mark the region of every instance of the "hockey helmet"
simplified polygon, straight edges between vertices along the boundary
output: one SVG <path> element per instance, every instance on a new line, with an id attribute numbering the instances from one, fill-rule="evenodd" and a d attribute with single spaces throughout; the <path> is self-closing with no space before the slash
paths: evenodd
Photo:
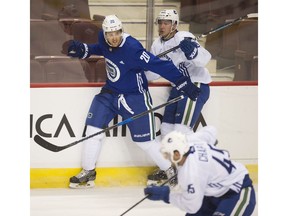
<path id="1" fill-rule="evenodd" d="M 121 30 L 123 29 L 122 23 L 119 18 L 115 15 L 109 15 L 107 16 L 106 16 L 102 24 L 102 28 L 105 36 L 106 31 L 107 32 L 111 32 Z"/>
<path id="2" fill-rule="evenodd" d="M 180 25 L 179 24 L 179 16 L 176 10 L 172 9 L 167 9 L 160 11 L 160 12 L 157 18 L 156 19 L 156 24 L 158 24 L 158 21 L 161 20 L 170 20 L 172 21 L 172 25 L 174 25 L 176 22 L 176 26 Z"/>
<path id="3" fill-rule="evenodd" d="M 165 136 L 161 142 L 162 145 L 160 149 L 165 158 L 170 159 L 173 163 L 177 164 L 178 162 L 182 160 L 184 154 L 188 152 L 190 147 L 189 146 L 187 142 L 186 137 L 183 133 L 176 131 L 172 131 Z M 180 155 L 180 157 L 178 160 L 174 160 L 173 155 L 174 157 L 174 151 L 178 151 Z"/>
<path id="4" fill-rule="evenodd" d="M 122 23 L 119 18 L 115 15 L 110 15 L 106 16 L 102 24 L 102 26 L 104 37 L 106 42 L 111 46 L 111 45 L 108 40 L 106 33 L 108 32 L 112 32 L 116 31 L 121 30 L 121 37 L 123 37 L 123 28 Z"/>

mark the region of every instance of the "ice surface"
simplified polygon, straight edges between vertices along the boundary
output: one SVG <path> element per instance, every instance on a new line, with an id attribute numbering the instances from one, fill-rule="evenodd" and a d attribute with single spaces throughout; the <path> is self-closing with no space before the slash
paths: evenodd
<path id="1" fill-rule="evenodd" d="M 30 216 L 119 216 L 145 197 L 143 190 L 144 187 L 138 186 L 133 187 L 99 187 L 87 189 L 31 189 L 30 198 Z M 167 204 L 162 201 L 151 201 L 146 199 L 140 203 L 123 215 L 128 216 L 157 216 L 161 215 L 170 216 L 184 216 L 186 213 L 182 211 L 170 204 Z M 257 205 L 253 215 L 254 216 L 258 216 Z M 257 193 L 257 186 L 256 191 Z"/>

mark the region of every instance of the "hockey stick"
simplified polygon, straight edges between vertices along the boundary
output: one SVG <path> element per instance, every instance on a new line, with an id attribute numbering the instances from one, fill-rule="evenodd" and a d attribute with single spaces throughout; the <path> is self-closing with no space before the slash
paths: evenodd
<path id="1" fill-rule="evenodd" d="M 176 102 L 184 98 L 183 94 L 167 102 L 155 107 L 151 109 L 138 114 L 127 119 L 112 126 L 106 128 L 96 133 L 79 140 L 63 146 L 57 146 L 49 142 L 41 137 L 42 136 L 36 135 L 34 137 L 34 141 L 39 145 L 46 149 L 54 152 L 58 152 L 75 145 L 88 139 L 100 134 L 115 128 L 126 124 L 130 122 L 156 110 Z"/>
<path id="2" fill-rule="evenodd" d="M 221 25 L 216 28 L 206 32 L 196 37 L 195 40 L 199 40 L 197 39 L 202 38 L 214 33 L 230 26 L 236 23 L 237 22 L 242 21 L 244 19 L 254 18 L 258 17 L 258 13 L 251 13 L 233 20 L 227 23 Z"/>
<path id="3" fill-rule="evenodd" d="M 215 28 L 200 35 L 195 38 L 193 39 L 195 40 L 199 40 L 197 39 L 203 38 L 209 35 L 221 30 L 230 26 L 244 19 L 254 18 L 258 17 L 258 13 L 251 13 L 233 20 L 227 23 L 221 25 Z M 169 53 L 179 48 L 181 46 L 179 45 L 176 46 L 161 53 L 156 56 L 161 57 L 162 57 L 168 53 Z"/>
<path id="4" fill-rule="evenodd" d="M 150 196 L 149 195 L 148 193 L 146 196 L 132 206 L 123 213 L 119 216 L 122 216 L 132 209 Z M 171 180 L 177 176 L 177 173 L 171 177 L 170 178 L 160 185 L 160 186 L 164 186 L 166 184 Z"/>

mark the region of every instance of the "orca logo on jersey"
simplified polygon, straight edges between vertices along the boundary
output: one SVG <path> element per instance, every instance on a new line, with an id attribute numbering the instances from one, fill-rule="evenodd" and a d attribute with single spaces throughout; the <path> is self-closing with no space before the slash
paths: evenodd
<path id="1" fill-rule="evenodd" d="M 108 79 L 112 82 L 115 82 L 119 80 L 120 76 L 120 71 L 117 65 L 110 60 L 106 58 L 105 57 L 106 65 L 106 70 Z"/>

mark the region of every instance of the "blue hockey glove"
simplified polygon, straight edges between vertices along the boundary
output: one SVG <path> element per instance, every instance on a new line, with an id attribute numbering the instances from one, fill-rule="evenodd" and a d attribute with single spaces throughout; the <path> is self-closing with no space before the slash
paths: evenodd
<path id="1" fill-rule="evenodd" d="M 73 57 L 77 57 L 83 59 L 88 58 L 91 54 L 89 53 L 89 49 L 87 44 L 83 43 L 80 42 L 75 40 L 71 40 L 71 42 L 69 44 L 68 50 L 68 54 L 66 55 Z"/>
<path id="2" fill-rule="evenodd" d="M 189 77 L 184 76 L 181 78 L 175 83 L 176 87 L 177 90 L 186 94 L 191 100 L 196 101 L 196 100 L 199 95 L 201 91 L 197 86 L 192 83 Z"/>
<path id="3" fill-rule="evenodd" d="M 198 54 L 198 49 L 200 46 L 198 43 L 192 40 L 190 39 L 192 38 L 186 38 L 182 40 L 179 45 L 180 45 L 181 50 L 183 51 L 187 59 L 190 60 L 196 58 L 196 57 Z"/>
<path id="4" fill-rule="evenodd" d="M 154 201 L 158 200 L 162 200 L 166 203 L 170 203 L 169 200 L 170 189 L 169 186 L 149 186 L 144 189 L 144 194 L 146 195 L 150 195 L 147 198 Z"/>

